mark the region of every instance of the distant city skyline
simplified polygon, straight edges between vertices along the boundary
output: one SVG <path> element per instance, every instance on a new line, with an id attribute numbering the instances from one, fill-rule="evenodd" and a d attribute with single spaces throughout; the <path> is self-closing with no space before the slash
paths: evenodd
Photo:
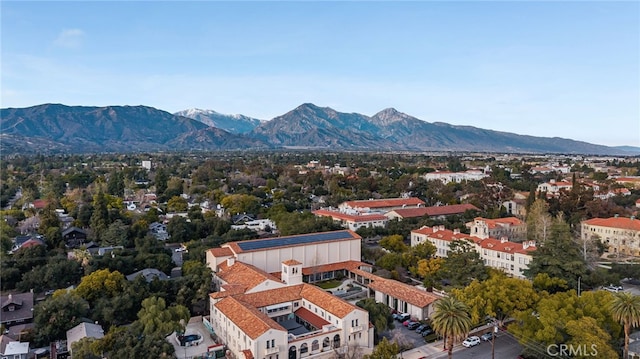
<path id="1" fill-rule="evenodd" d="M 26 107 L 47 103 L 90 106 L 125 105 L 146 105 L 173 113 L 190 108 L 210 109 L 225 114 L 240 114 L 268 121 L 306 102 L 344 112 L 356 112 L 370 116 L 389 106 L 420 119 L 541 137 L 561 137 L 610 146 L 640 146 L 640 2 L 452 1 L 367 2 L 353 1 L 234 2 L 212 1 L 180 2 L 167 1 L 109 2 L 87 1 L 1 1 L 0 107 Z"/>

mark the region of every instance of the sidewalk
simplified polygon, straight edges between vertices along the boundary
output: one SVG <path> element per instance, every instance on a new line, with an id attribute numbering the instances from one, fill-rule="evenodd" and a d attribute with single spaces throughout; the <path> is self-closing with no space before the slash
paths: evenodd
<path id="1" fill-rule="evenodd" d="M 398 354 L 398 358 L 407 359 L 411 359 L 430 358 L 438 354 L 446 353 L 444 346 L 443 340 L 439 340 L 434 342 L 425 344 L 425 345 L 402 352 Z M 476 328 L 470 332 L 468 336 L 472 336 L 476 335 L 479 336 L 489 331 L 493 328 L 493 324 L 489 324 Z M 456 343 L 453 348 L 453 353 L 463 348 L 462 343 Z"/>

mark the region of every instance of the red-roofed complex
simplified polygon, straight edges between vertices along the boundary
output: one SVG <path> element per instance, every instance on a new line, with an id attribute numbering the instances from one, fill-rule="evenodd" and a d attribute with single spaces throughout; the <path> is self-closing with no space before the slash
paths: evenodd
<path id="1" fill-rule="evenodd" d="M 385 215 L 373 213 L 371 214 L 349 214 L 339 211 L 324 209 L 320 209 L 312 212 L 315 215 L 321 217 L 330 217 L 335 221 L 340 223 L 345 228 L 355 231 L 360 228 L 386 227 L 388 219 Z"/>
<path id="2" fill-rule="evenodd" d="M 433 227 L 423 227 L 411 232 L 411 247 L 429 240 L 436 248 L 436 255 L 440 257 L 447 257 L 450 249 L 450 244 L 455 240 L 466 240 L 473 244 L 474 247 L 487 266 L 494 268 L 501 269 L 510 276 L 522 278 L 524 277 L 523 273 L 532 259 L 530 253 L 531 251 L 535 250 L 535 243 L 529 241 L 522 243 L 510 242 L 506 238 L 498 239 L 488 237 L 482 238 L 461 233 L 457 230 L 453 231 L 445 229 L 444 226 L 435 226 Z"/>
<path id="3" fill-rule="evenodd" d="M 482 238 L 490 238 L 488 237 L 499 238 L 506 237 L 508 240 L 520 242 L 526 239 L 527 231 L 527 227 L 526 223 L 515 217 L 511 217 L 492 219 L 488 219 L 480 217 L 476 217 L 473 222 L 466 223 L 466 227 L 470 229 L 471 236 Z"/>
<path id="4" fill-rule="evenodd" d="M 622 217 L 617 216 L 609 218 L 594 218 L 582 222 L 581 227 L 581 233 L 583 240 L 599 240 L 606 246 L 606 253 L 635 256 L 640 256 L 640 220 L 633 217 Z"/>
<path id="5" fill-rule="evenodd" d="M 354 210 L 365 212 L 372 211 L 384 213 L 395 209 L 404 208 L 420 207 L 425 205 L 425 202 L 416 197 L 410 197 L 408 198 L 374 199 L 366 200 L 347 201 L 339 205 L 339 209 L 343 211 Z"/>
<path id="6" fill-rule="evenodd" d="M 454 205 L 434 206 L 428 207 L 408 208 L 396 209 L 388 212 L 384 215 L 390 219 L 396 219 L 401 220 L 407 218 L 413 218 L 426 216 L 433 217 L 436 219 L 443 219 L 448 216 L 462 214 L 469 210 L 479 211 L 478 208 L 471 204 L 458 204 Z"/>

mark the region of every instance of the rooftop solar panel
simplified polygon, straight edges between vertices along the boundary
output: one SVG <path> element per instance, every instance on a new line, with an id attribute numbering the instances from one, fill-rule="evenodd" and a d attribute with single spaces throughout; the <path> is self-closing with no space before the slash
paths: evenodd
<path id="1" fill-rule="evenodd" d="M 354 238 L 349 231 L 336 231 L 332 232 L 325 232 L 300 235 L 286 237 L 272 238 L 264 240 L 254 240 L 238 242 L 236 243 L 243 251 L 247 251 L 270 248 L 285 246 L 305 244 L 333 240 L 350 239 Z"/>

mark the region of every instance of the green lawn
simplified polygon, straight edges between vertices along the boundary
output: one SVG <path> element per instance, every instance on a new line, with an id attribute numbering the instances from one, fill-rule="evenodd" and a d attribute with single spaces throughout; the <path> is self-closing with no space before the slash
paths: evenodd
<path id="1" fill-rule="evenodd" d="M 323 289 L 330 289 L 338 287 L 342 282 L 343 281 L 335 280 L 331 280 L 327 281 L 316 283 L 317 286 Z"/>

